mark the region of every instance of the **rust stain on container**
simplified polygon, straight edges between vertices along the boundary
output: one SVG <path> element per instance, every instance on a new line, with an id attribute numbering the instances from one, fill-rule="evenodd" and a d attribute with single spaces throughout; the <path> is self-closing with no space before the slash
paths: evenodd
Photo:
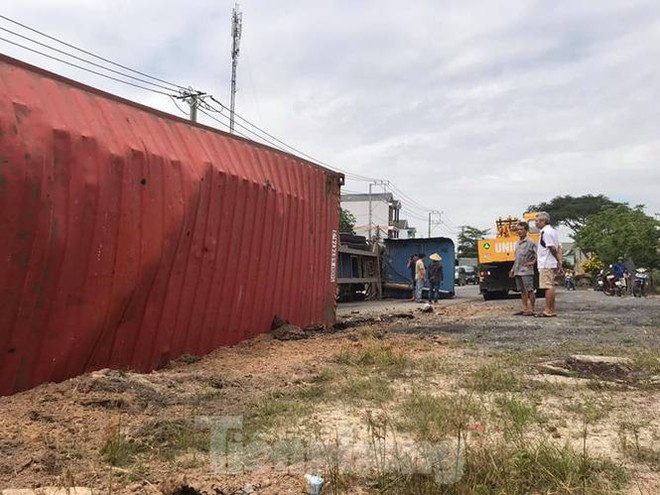
<path id="1" fill-rule="evenodd" d="M 275 314 L 301 326 L 334 324 L 336 284 L 334 278 L 341 175 L 294 156 L 144 107 L 0 55 L 0 231 L 4 240 L 0 245 L 0 395 L 10 394 L 49 381 L 58 381 L 104 367 L 151 371 L 182 353 L 202 354 L 268 331 Z"/>

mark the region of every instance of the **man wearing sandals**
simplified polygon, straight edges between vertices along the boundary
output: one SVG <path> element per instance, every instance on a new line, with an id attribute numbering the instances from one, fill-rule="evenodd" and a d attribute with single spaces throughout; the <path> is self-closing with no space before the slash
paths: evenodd
<path id="1" fill-rule="evenodd" d="M 516 287 L 521 293 L 521 297 L 522 309 L 514 315 L 534 316 L 535 297 L 534 276 L 534 266 L 537 260 L 536 249 L 535 243 L 528 237 L 529 223 L 522 221 L 517 224 L 516 229 L 518 235 L 520 239 L 515 246 L 515 259 L 514 264 L 510 271 L 509 276 L 515 279 Z"/>
<path id="2" fill-rule="evenodd" d="M 539 212 L 536 216 L 536 223 L 540 229 L 540 234 L 538 250 L 539 287 L 545 290 L 545 310 L 541 313 L 536 315 L 540 317 L 555 317 L 555 277 L 563 272 L 562 261 L 562 252 L 557 231 L 550 224 L 550 217 L 548 213 L 544 212 Z"/>

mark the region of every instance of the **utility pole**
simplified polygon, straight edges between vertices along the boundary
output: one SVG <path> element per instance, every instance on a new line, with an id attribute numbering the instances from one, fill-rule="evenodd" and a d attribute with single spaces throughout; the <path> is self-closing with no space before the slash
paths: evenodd
<path id="1" fill-rule="evenodd" d="M 372 186 L 379 185 L 383 186 L 384 190 L 389 183 L 389 181 L 383 180 L 375 180 L 369 184 L 368 210 L 369 234 L 369 241 L 372 237 L 372 224 L 373 226 L 372 217 Z"/>
<path id="2" fill-rule="evenodd" d="M 435 225 L 439 225 L 441 222 L 441 212 L 436 210 L 433 210 L 428 212 L 428 235 L 429 239 L 431 237 L 432 229 L 432 224 Z M 432 223 L 432 217 L 435 217 L 433 216 L 437 216 L 437 221 L 434 223 Z"/>
<path id="3" fill-rule="evenodd" d="M 231 85 L 230 119 L 230 133 L 234 133 L 235 107 L 236 85 L 236 76 L 239 53 L 240 53 L 240 41 L 242 33 L 242 14 L 239 9 L 239 5 L 236 1 L 232 15 L 232 27 L 231 31 L 232 39 L 232 62 Z"/>
<path id="4" fill-rule="evenodd" d="M 189 105 L 189 117 L 191 122 L 197 122 L 197 110 L 199 106 L 200 101 L 202 101 L 205 94 L 204 92 L 196 91 L 191 88 L 179 91 L 179 96 L 173 97 L 183 101 Z"/>
<path id="5" fill-rule="evenodd" d="M 192 122 L 197 122 L 197 116 L 198 100 L 196 95 L 194 95 L 190 98 L 189 103 L 190 110 L 189 115 L 189 117 Z"/>

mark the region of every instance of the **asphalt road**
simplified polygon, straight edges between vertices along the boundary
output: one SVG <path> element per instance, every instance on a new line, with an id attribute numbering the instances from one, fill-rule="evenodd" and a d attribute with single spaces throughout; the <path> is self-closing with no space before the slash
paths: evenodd
<path id="1" fill-rule="evenodd" d="M 489 316 L 464 322 L 430 327 L 422 330 L 440 334 L 447 334 L 455 338 L 473 341 L 483 347 L 510 349 L 528 349 L 538 347 L 552 348 L 567 345 L 590 347 L 628 346 L 638 348 L 660 348 L 660 298 L 656 296 L 643 298 L 623 297 L 611 297 L 591 290 L 569 291 L 557 289 L 557 318 L 540 318 L 506 315 Z M 487 306 L 510 306 L 516 302 L 510 300 L 482 302 Z M 537 312 L 543 309 L 544 299 L 537 301 Z"/>
<path id="2" fill-rule="evenodd" d="M 487 348 L 521 350 L 539 347 L 549 348 L 574 345 L 588 347 L 630 346 L 637 348 L 660 348 L 660 296 L 650 296 L 645 298 L 621 297 L 612 297 L 590 290 L 568 291 L 558 288 L 557 299 L 558 318 L 539 318 L 497 314 L 490 316 L 486 310 L 483 317 L 457 322 L 439 323 L 426 326 L 404 322 L 395 324 L 392 330 L 407 333 L 421 333 L 444 334 L 455 339 L 470 341 Z M 418 307 L 417 303 L 405 301 L 377 301 L 340 305 L 339 316 L 345 316 L 358 313 L 362 316 L 376 316 L 380 314 L 413 311 Z M 499 306 L 514 307 L 517 302 L 513 299 L 484 302 L 475 286 L 457 287 L 457 295 L 454 299 L 440 301 L 439 305 L 476 304 L 494 308 Z M 537 304 L 537 311 L 542 310 L 544 301 L 540 298 Z"/>
<path id="3" fill-rule="evenodd" d="M 340 303 L 337 309 L 337 314 L 339 318 L 358 313 L 362 315 L 375 316 L 400 312 L 408 312 L 413 311 L 419 308 L 419 304 L 409 300 L 397 299 L 384 299 L 386 300 L 363 301 Z M 483 301 L 479 293 L 478 286 L 469 285 L 471 286 L 456 287 L 456 296 L 450 299 L 444 299 L 439 302 L 440 306 Z"/>

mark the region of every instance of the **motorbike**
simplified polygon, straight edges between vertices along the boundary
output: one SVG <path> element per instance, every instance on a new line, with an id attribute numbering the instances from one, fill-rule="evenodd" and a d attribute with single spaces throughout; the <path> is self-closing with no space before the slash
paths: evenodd
<path id="1" fill-rule="evenodd" d="M 565 275 L 564 280 L 564 285 L 567 290 L 576 290 L 576 287 L 574 277 L 572 273 L 567 272 Z"/>
<path id="2" fill-rule="evenodd" d="M 626 281 L 625 277 L 619 278 L 616 277 L 612 274 L 608 274 L 606 277 L 605 283 L 603 291 L 607 296 L 612 296 L 616 295 L 620 297 L 624 295 L 627 292 Z"/>
<path id="3" fill-rule="evenodd" d="M 647 288 L 649 283 L 649 275 L 645 268 L 637 268 L 634 275 L 633 286 L 633 297 L 645 297 Z"/>
<path id="4" fill-rule="evenodd" d="M 606 279 L 604 270 L 600 270 L 596 275 L 594 279 L 593 286 L 594 290 L 603 292 L 605 287 L 605 283 Z"/>

